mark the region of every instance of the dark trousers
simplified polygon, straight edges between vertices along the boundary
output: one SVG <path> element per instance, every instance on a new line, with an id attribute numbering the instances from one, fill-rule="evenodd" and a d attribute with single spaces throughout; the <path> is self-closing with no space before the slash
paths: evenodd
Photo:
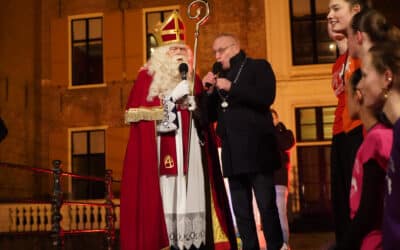
<path id="1" fill-rule="evenodd" d="M 332 207 L 334 219 L 336 242 L 340 241 L 344 233 L 350 222 L 350 218 L 349 197 L 351 185 L 352 172 L 355 158 L 357 151 L 363 140 L 363 130 L 361 126 L 355 128 L 348 133 L 341 133 L 333 136 L 331 148 L 331 187 Z"/>
<path id="2" fill-rule="evenodd" d="M 233 207 L 240 236 L 242 242 L 243 250 L 259 250 L 259 243 L 257 235 L 257 231 L 253 212 L 252 193 L 253 189 L 255 196 L 258 208 L 259 208 L 262 222 L 264 236 L 268 246 L 268 250 L 279 250 L 283 244 L 283 240 L 278 211 L 275 203 L 276 197 L 272 174 L 265 174 L 259 173 L 257 174 L 245 174 L 229 177 L 229 185 Z"/>

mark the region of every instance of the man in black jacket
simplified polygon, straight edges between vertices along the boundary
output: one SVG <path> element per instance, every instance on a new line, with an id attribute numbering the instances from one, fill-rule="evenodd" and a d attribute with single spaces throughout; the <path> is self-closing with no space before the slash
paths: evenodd
<path id="1" fill-rule="evenodd" d="M 233 209 L 234 211 L 241 240 L 243 244 L 243 250 L 252 250 L 259 249 L 257 234 L 252 205 L 252 192 L 254 192 L 260 212 L 265 239 L 269 250 L 279 250 L 283 244 L 282 235 L 275 199 L 275 192 L 273 180 L 273 171 L 280 167 L 280 160 L 272 117 L 269 109 L 275 98 L 276 85 L 273 71 L 269 63 L 262 59 L 254 59 L 247 57 L 244 51 L 240 49 L 239 39 L 230 34 L 220 34 L 214 41 L 213 48 L 217 62 L 221 67 L 213 67 L 217 69 L 207 73 L 203 80 L 203 84 L 206 89 L 206 96 L 203 111 L 209 123 L 217 121 L 217 132 L 222 142 L 222 163 L 224 176 L 228 177 Z"/>

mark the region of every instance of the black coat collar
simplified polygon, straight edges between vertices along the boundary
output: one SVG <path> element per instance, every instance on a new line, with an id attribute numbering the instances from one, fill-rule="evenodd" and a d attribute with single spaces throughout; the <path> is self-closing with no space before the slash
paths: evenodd
<path id="1" fill-rule="evenodd" d="M 242 62 L 246 59 L 246 55 L 244 51 L 242 49 L 241 51 L 230 59 L 230 68 L 228 69 L 224 72 L 227 79 L 228 79 L 231 81 L 233 81 L 238 71 L 241 66 Z"/>

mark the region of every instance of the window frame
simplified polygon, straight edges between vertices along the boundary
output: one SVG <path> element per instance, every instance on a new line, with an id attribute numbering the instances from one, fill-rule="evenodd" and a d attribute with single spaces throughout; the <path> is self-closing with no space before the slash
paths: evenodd
<path id="1" fill-rule="evenodd" d="M 67 171 L 71 173 L 72 173 L 72 169 L 73 145 L 72 135 L 76 132 L 83 132 L 100 131 L 104 131 L 104 161 L 105 169 L 107 169 L 107 132 L 108 126 L 94 126 L 92 127 L 84 127 L 72 128 L 68 128 L 68 134 L 67 132 L 68 138 L 68 160 Z M 72 194 L 73 189 L 72 184 L 73 186 L 72 178 L 68 176 L 67 186 L 68 194 Z"/>
<path id="2" fill-rule="evenodd" d="M 324 125 L 333 127 L 334 118 L 333 116 L 332 123 L 328 122 L 324 123 L 324 108 L 333 108 L 333 114 L 337 106 L 330 104 L 317 104 L 319 105 L 295 106 L 294 109 L 296 137 L 296 157 L 297 167 L 296 172 L 297 176 L 292 178 L 297 178 L 298 187 L 294 187 L 295 198 L 297 198 L 298 206 L 298 212 L 305 215 L 309 214 L 311 212 L 322 213 L 330 215 L 330 211 L 329 206 L 331 197 L 326 197 L 318 202 L 314 203 L 309 199 L 307 199 L 308 195 L 307 195 L 310 184 L 317 185 L 320 197 L 322 193 L 329 192 L 330 188 L 329 184 L 330 182 L 330 168 L 325 164 L 321 163 L 323 159 L 328 161 L 330 160 L 329 156 L 325 157 L 321 153 L 331 149 L 332 138 L 324 138 Z M 300 128 L 301 126 L 299 114 L 301 109 L 313 109 L 316 117 L 316 130 L 317 138 L 314 140 L 301 140 L 301 132 Z M 315 183 L 311 183 L 307 177 L 307 170 L 305 166 L 310 163 L 303 160 L 303 155 L 301 152 L 311 148 L 317 149 L 320 152 L 316 155 L 319 168 L 318 171 L 318 177 Z"/>
<path id="3" fill-rule="evenodd" d="M 104 48 L 104 14 L 102 13 L 89 13 L 91 14 L 86 14 L 74 15 L 68 16 L 68 89 L 74 89 L 91 88 L 106 87 L 105 72 Z M 73 83 L 72 68 L 72 44 L 73 46 L 72 39 L 72 22 L 73 20 L 84 19 L 92 19 L 95 18 L 101 18 L 102 20 L 102 39 L 101 37 L 102 43 L 102 66 L 103 64 L 102 77 L 103 81 L 100 83 L 83 83 L 78 85 L 74 85 Z"/>
<path id="4" fill-rule="evenodd" d="M 302 66 L 324 64 L 333 64 L 338 55 L 338 51 L 335 47 L 335 56 L 331 62 L 320 62 L 320 60 L 324 60 L 319 58 L 322 55 L 319 52 L 318 45 L 323 44 L 319 39 L 324 37 L 318 37 L 318 24 L 320 21 L 327 22 L 327 18 L 326 17 L 327 13 L 321 14 L 317 13 L 317 0 L 309 0 L 309 14 L 301 17 L 295 17 L 293 14 L 294 9 L 293 5 L 293 1 L 297 0 L 289 0 L 290 23 L 291 45 L 292 49 L 291 53 L 292 53 L 291 61 L 293 66 Z M 312 63 L 295 63 L 296 59 L 295 58 L 295 37 L 293 33 L 294 31 L 294 24 L 297 22 L 309 22 L 312 27 L 311 32 Z M 326 31 L 325 33 L 327 38 L 330 40 Z M 332 40 L 330 43 L 336 45 Z"/>
<path id="5" fill-rule="evenodd" d="M 322 106 L 314 106 L 300 107 L 296 107 L 294 111 L 295 113 L 295 118 L 296 138 L 296 142 L 297 142 L 299 146 L 308 145 L 323 145 L 330 144 L 333 137 L 327 138 L 324 137 L 324 125 L 326 126 L 328 125 L 333 127 L 334 120 L 330 123 L 324 123 L 323 109 L 326 108 L 331 108 L 335 109 L 336 107 L 333 105 L 324 105 Z M 315 113 L 316 118 L 315 116 L 316 122 L 315 121 L 316 131 L 316 140 L 312 139 L 302 140 L 301 136 L 302 136 L 301 130 L 300 115 L 300 111 L 306 109 L 313 109 Z"/>
<path id="6" fill-rule="evenodd" d="M 292 65 L 292 48 L 290 22 L 290 12 L 289 1 L 265 0 L 266 43 L 267 47 L 267 59 L 272 65 L 278 81 L 289 81 L 312 80 L 324 80 L 331 79 L 331 69 L 332 65 L 331 63 L 310 65 Z"/>

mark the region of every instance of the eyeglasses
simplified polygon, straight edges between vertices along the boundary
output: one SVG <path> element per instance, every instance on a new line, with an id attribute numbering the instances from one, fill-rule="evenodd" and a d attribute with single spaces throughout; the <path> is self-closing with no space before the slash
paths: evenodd
<path id="1" fill-rule="evenodd" d="M 230 45 L 229 45 L 225 47 L 219 48 L 215 50 L 214 51 L 215 54 L 222 54 L 229 48 L 235 45 L 236 44 L 232 44 Z"/>

